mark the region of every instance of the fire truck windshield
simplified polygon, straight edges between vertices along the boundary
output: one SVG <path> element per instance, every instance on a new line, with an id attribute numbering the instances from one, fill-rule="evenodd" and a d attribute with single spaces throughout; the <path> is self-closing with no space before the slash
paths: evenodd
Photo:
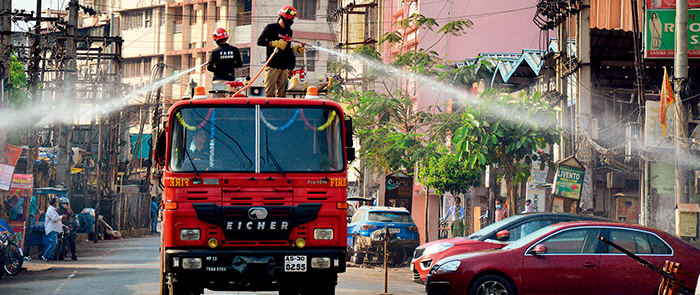
<path id="1" fill-rule="evenodd" d="M 171 146 L 168 167 L 173 172 L 266 172 L 276 173 L 311 172 L 339 172 L 344 170 L 343 145 L 339 114 L 335 109 L 326 107 L 293 107 L 246 106 L 244 107 L 183 107 L 176 111 L 171 121 Z"/>

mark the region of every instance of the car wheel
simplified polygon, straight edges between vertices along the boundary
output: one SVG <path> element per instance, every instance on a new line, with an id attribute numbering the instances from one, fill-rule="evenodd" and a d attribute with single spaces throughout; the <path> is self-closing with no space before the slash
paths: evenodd
<path id="1" fill-rule="evenodd" d="M 493 294 L 506 295 L 514 295 L 515 293 L 513 288 L 510 282 L 504 278 L 500 276 L 496 275 L 485 275 L 476 280 L 472 286 L 469 293 L 471 295 L 489 295 Z"/>

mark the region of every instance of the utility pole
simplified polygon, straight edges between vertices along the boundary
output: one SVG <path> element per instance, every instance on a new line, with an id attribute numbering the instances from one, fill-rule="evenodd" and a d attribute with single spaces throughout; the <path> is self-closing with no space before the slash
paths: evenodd
<path id="1" fill-rule="evenodd" d="M 73 107 L 76 104 L 74 100 L 77 94 L 76 88 L 77 80 L 76 49 L 75 38 L 77 34 L 78 8 L 78 0 L 71 0 L 69 5 L 68 24 L 66 31 L 66 49 L 63 88 L 64 92 L 60 99 L 59 103 L 63 106 Z M 70 172 L 71 136 L 72 122 L 60 122 L 57 162 L 56 179 L 57 184 L 63 183 L 69 186 Z"/>
<path id="2" fill-rule="evenodd" d="M 687 189 L 688 185 L 687 177 L 686 173 L 687 169 L 682 164 L 680 159 L 685 159 L 686 151 L 683 141 L 686 137 L 685 132 L 686 121 L 682 105 L 681 88 L 683 84 L 687 79 L 688 75 L 688 0 L 676 0 L 675 34 L 674 74 L 674 76 L 675 103 L 674 104 L 676 121 L 674 125 L 675 135 L 675 188 L 676 204 L 685 203 L 689 202 Z"/>
<path id="3" fill-rule="evenodd" d="M 11 42 L 11 16 L 10 12 L 11 8 L 11 0 L 0 0 L 0 76 L 0 109 L 9 107 L 9 93 L 5 86 L 9 81 Z M 7 130 L 3 128 L 0 128 L 0 163 L 6 163 L 6 158 Z"/>
<path id="4" fill-rule="evenodd" d="M 29 70 L 30 76 L 32 103 L 39 103 L 39 93 L 38 89 L 39 79 L 39 63 L 41 51 L 40 50 L 41 26 L 41 14 L 42 0 L 37 0 L 37 8 L 35 17 L 36 21 L 34 29 L 33 43 L 31 49 L 30 66 Z M 33 174 L 33 168 L 36 157 L 36 151 L 37 147 L 36 140 L 36 130 L 32 124 L 28 141 L 28 145 L 29 149 L 27 155 L 27 174 Z"/>

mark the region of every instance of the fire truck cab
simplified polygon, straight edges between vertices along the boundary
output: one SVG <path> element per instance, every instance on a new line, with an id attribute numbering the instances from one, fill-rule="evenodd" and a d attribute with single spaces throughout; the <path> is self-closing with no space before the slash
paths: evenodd
<path id="1" fill-rule="evenodd" d="M 204 288 L 212 290 L 265 291 L 278 290 L 280 294 L 334 294 L 338 273 L 344 272 L 347 240 L 346 215 L 347 161 L 354 159 L 351 120 L 345 117 L 342 107 L 336 102 L 314 99 L 236 97 L 179 101 L 169 109 L 166 128 L 159 138 L 155 157 L 162 168 L 162 183 L 163 231 L 161 237 L 161 294 L 202 294 Z"/>

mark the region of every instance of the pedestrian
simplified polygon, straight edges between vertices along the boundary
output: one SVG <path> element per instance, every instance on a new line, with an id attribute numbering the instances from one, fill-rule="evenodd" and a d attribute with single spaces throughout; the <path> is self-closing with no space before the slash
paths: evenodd
<path id="1" fill-rule="evenodd" d="M 264 28 L 257 41 L 257 45 L 267 47 L 267 60 L 271 58 L 265 71 L 264 82 L 266 97 L 282 97 L 286 96 L 286 84 L 289 71 L 295 68 L 295 59 L 294 52 L 301 54 L 305 51 L 303 45 L 297 45 L 292 48 L 287 40 L 291 39 L 293 35 L 291 27 L 297 12 L 294 7 L 288 5 L 282 7 L 278 13 L 279 17 L 277 22 L 269 24 Z M 271 56 L 276 49 L 278 52 Z"/>
<path id="2" fill-rule="evenodd" d="M 502 201 L 501 198 L 496 198 L 495 201 L 495 222 L 497 222 L 505 218 L 508 214 L 507 210 L 507 206 L 504 206 Z"/>
<path id="3" fill-rule="evenodd" d="M 41 258 L 45 261 L 55 260 L 55 248 L 57 241 L 57 234 L 63 231 L 62 226 L 62 220 L 64 216 L 58 214 L 56 207 L 58 202 L 58 198 L 51 198 L 49 201 L 49 206 L 45 214 L 45 232 L 48 238 L 48 242 L 46 246 L 45 251 Z"/>
<path id="4" fill-rule="evenodd" d="M 235 70 L 242 67 L 242 61 L 239 50 L 238 48 L 227 43 L 229 36 L 228 32 L 226 29 L 219 27 L 212 34 L 214 40 L 218 47 L 211 52 L 207 68 L 208 70 L 213 73 L 213 81 L 233 81 L 236 79 L 235 74 Z"/>
<path id="5" fill-rule="evenodd" d="M 450 227 L 451 229 L 452 237 L 459 237 L 464 235 L 465 208 L 461 206 L 461 199 L 458 197 L 454 197 L 454 205 L 449 207 L 449 208 L 445 215 L 441 218 L 441 222 L 450 221 L 451 223 Z"/>
<path id="6" fill-rule="evenodd" d="M 151 221 L 151 234 L 156 234 L 158 233 L 157 228 L 159 211 L 158 206 L 156 202 L 156 197 L 152 197 L 151 208 L 151 215 L 150 213 Z"/>
<path id="7" fill-rule="evenodd" d="M 532 200 L 529 199 L 525 201 L 525 205 L 524 210 L 520 213 L 524 213 L 535 212 L 535 209 L 533 203 L 532 205 Z"/>
<path id="8" fill-rule="evenodd" d="M 67 225 L 69 231 L 67 232 L 69 245 L 72 256 L 71 257 L 72 260 L 77 260 L 76 251 L 76 242 L 75 244 L 76 236 L 75 234 L 78 227 L 77 218 L 74 217 L 74 213 L 70 207 L 70 203 L 67 197 L 61 197 L 59 203 L 58 214 L 64 216 L 62 222 Z"/>

